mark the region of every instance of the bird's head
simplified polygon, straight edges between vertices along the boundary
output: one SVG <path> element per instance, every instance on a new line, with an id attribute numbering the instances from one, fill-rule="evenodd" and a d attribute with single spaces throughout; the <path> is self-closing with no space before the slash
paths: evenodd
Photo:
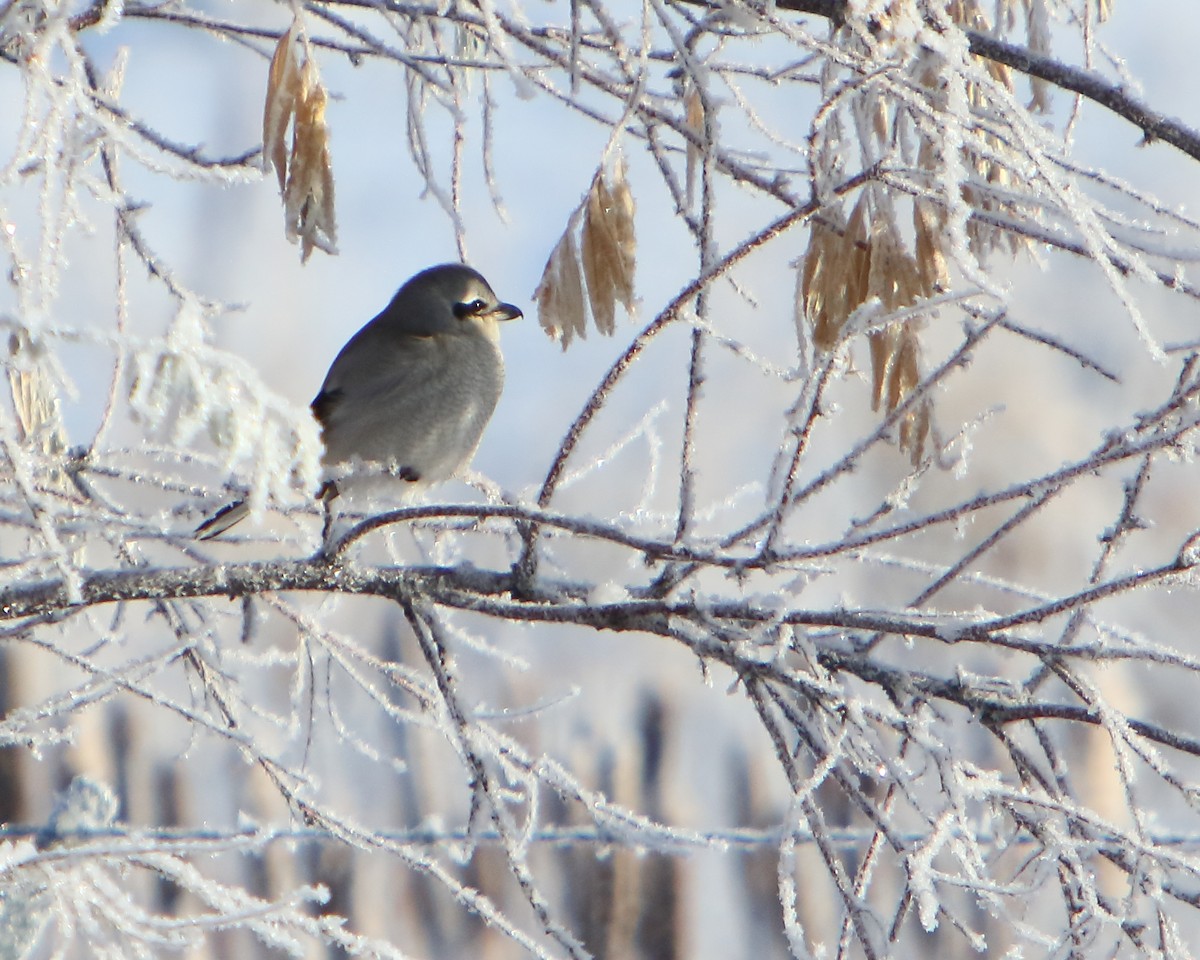
<path id="1" fill-rule="evenodd" d="M 450 263 L 431 267 L 415 275 L 400 288 L 385 311 L 387 322 L 399 332 L 412 336 L 483 335 L 493 338 L 498 336 L 498 323 L 522 317 L 522 311 L 514 305 L 500 301 L 483 276 L 466 265 Z"/>

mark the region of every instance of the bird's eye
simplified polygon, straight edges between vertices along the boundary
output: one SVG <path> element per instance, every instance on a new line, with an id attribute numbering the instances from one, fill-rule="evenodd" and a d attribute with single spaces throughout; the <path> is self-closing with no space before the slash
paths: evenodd
<path id="1" fill-rule="evenodd" d="M 453 312 L 457 319 L 462 320 L 474 315 L 481 313 L 487 306 L 484 300 L 477 298 L 468 302 L 460 302 L 453 305 Z"/>

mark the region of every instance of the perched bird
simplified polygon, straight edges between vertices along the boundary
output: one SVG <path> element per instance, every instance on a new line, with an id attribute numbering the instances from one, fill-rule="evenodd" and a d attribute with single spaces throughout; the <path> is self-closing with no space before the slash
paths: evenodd
<path id="1" fill-rule="evenodd" d="M 419 272 L 400 288 L 386 308 L 354 335 L 337 355 L 311 408 L 321 426 L 326 468 L 357 461 L 377 464 L 402 481 L 427 484 L 449 479 L 471 460 L 500 395 L 505 374 L 499 342 L 499 323 L 524 316 L 518 307 L 499 301 L 486 280 L 475 270 L 460 264 L 443 264 Z M 198 540 L 217 536 L 245 517 L 249 508 L 244 500 L 226 506 L 196 528 Z M 327 500 L 339 493 L 334 481 L 327 481 L 319 494 Z"/>

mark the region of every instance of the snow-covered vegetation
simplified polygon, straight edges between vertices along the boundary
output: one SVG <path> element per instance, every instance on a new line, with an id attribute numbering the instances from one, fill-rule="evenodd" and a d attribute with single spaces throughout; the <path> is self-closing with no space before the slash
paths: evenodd
<path id="1" fill-rule="evenodd" d="M 1191 0 L 719 0 L 177 2 L 12 0 L 0 6 L 0 310 L 8 393 L 0 420 L 0 956 L 839 957 L 1186 957 L 1200 941 L 1200 656 L 1194 648 L 1200 532 L 1194 457 L 1200 413 L 1200 223 L 1183 212 L 1200 162 L 1200 134 L 1170 115 L 1196 106 Z M 306 408 L 334 351 L 416 269 L 456 257 L 472 263 L 530 319 L 503 334 L 509 384 L 470 475 L 425 497 L 340 514 L 323 540 L 317 429 Z M 252 518 L 222 539 L 196 542 L 195 525 L 235 495 L 248 497 Z"/>

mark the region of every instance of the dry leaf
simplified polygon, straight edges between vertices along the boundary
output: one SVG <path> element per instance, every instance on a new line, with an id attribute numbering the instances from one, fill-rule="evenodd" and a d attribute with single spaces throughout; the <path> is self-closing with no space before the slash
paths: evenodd
<path id="1" fill-rule="evenodd" d="M 919 299 L 929 296 L 934 290 L 923 283 L 922 273 L 915 260 L 907 251 L 893 222 L 881 214 L 872 224 L 869 248 L 870 265 L 868 271 L 867 289 L 863 301 L 877 297 L 887 311 L 894 310 L 917 303 Z"/>
<path id="2" fill-rule="evenodd" d="M 611 335 L 615 329 L 616 273 L 620 269 L 614 258 L 620 254 L 613 247 L 603 211 L 605 203 L 609 200 L 607 191 L 598 177 L 587 199 L 582 232 L 581 251 L 589 301 L 594 322 L 598 330 L 605 335 Z"/>
<path id="3" fill-rule="evenodd" d="M 947 259 L 943 248 L 945 213 L 934 204 L 921 198 L 914 203 L 913 219 L 915 231 L 915 257 L 917 266 L 922 276 L 921 283 L 929 294 L 942 291 L 949 287 L 950 279 Z"/>
<path id="4" fill-rule="evenodd" d="M 860 196 L 844 229 L 838 231 L 826 221 L 813 221 L 800 279 L 800 306 L 817 349 L 832 350 L 841 342 L 846 321 L 860 305 L 876 298 L 885 310 L 894 311 L 912 306 L 934 293 L 945 271 L 945 261 L 939 246 L 927 235 L 923 240 L 920 225 L 923 221 L 930 236 L 937 224 L 918 219 L 918 257 L 909 254 L 896 228 L 886 214 L 872 208 L 866 193 Z M 872 403 L 875 410 L 894 411 L 920 383 L 919 319 L 910 319 L 867 334 L 872 373 Z M 918 464 L 930 429 L 931 413 L 927 402 L 920 402 L 901 420 L 899 435 L 900 447 Z"/>
<path id="5" fill-rule="evenodd" d="M 933 271 L 907 252 L 893 221 L 880 217 L 872 226 L 867 299 L 878 298 L 886 310 L 893 311 L 916 305 L 935 292 Z M 869 337 L 872 365 L 873 409 L 883 407 L 889 414 L 902 404 L 920 382 L 919 317 L 890 324 L 885 330 L 872 332 Z M 929 427 L 930 415 L 927 402 L 920 402 L 900 422 L 899 447 L 909 453 L 914 465 L 920 461 Z"/>
<path id="6" fill-rule="evenodd" d="M 978 180 L 1003 188 L 1013 181 L 1012 171 L 994 158 L 1005 153 L 1006 146 L 994 135 L 979 133 L 984 145 L 969 141 L 960 148 L 962 159 Z M 1016 232 L 987 224 L 973 217 L 966 226 L 970 249 L 977 259 L 983 259 L 991 250 L 1002 248 L 1014 255 L 1032 244 Z M 923 225 L 915 213 L 914 224 L 918 232 L 918 251 L 937 252 L 943 263 L 925 262 L 931 274 L 941 275 L 945 259 L 940 227 L 945 217 L 938 214 Z M 1017 220 L 1023 215 L 1017 204 L 964 184 L 961 188 L 962 199 L 979 211 L 995 211 Z M 924 135 L 918 150 L 918 167 L 929 173 L 935 181 L 942 175 L 942 152 L 947 148 L 937 131 Z M 930 62 L 914 73 L 914 80 L 928 89 L 935 104 L 944 99 L 944 79 Z M 976 4 L 953 3 L 949 9 L 956 20 L 973 29 L 987 29 L 988 21 Z M 967 98 L 974 112 L 986 114 L 990 108 L 985 86 L 969 80 L 966 85 Z M 996 83 L 1011 92 L 1013 88 L 1012 72 L 1007 67 L 994 61 L 987 61 L 985 68 Z M 938 230 L 929 230 L 936 222 Z"/>
<path id="7" fill-rule="evenodd" d="M 873 124 L 876 137 L 881 141 L 889 140 L 891 125 L 891 109 L 888 101 L 883 95 L 873 95 L 870 102 L 870 117 Z"/>
<path id="8" fill-rule="evenodd" d="M 900 425 L 899 445 L 901 450 L 909 453 L 911 463 L 915 466 L 919 465 L 924 455 L 925 443 L 932 430 L 932 405 L 928 399 L 922 399 L 905 417 Z"/>
<path id="9" fill-rule="evenodd" d="M 25 330 L 12 333 L 9 340 L 10 360 L 7 366 L 18 440 L 32 450 L 37 450 L 47 463 L 60 462 L 68 448 L 67 437 L 62 420 L 60 404 L 53 387 L 43 348 L 34 346 Z M 72 483 L 64 470 L 56 465 L 38 472 L 35 479 L 41 489 L 67 495 L 72 492 Z"/>
<path id="10" fill-rule="evenodd" d="M 904 324 L 894 365 L 896 385 L 897 405 L 917 387 L 920 381 L 919 341 L 915 322 L 911 321 Z M 930 400 L 926 397 L 919 400 L 900 422 L 899 443 L 901 450 L 907 451 L 914 466 L 920 463 L 924 450 L 924 446 L 932 425 L 932 410 Z"/>
<path id="11" fill-rule="evenodd" d="M 869 345 L 872 368 L 872 409 L 878 411 L 882 405 L 890 409 L 895 405 L 888 395 L 891 391 L 893 361 L 897 353 L 899 325 L 894 323 L 883 330 L 874 331 L 868 334 Z"/>
<path id="12" fill-rule="evenodd" d="M 626 175 L 626 166 L 623 160 L 616 166 L 610 193 L 612 204 L 606 211 L 606 217 L 619 246 L 619 262 L 621 270 L 617 277 L 616 296 L 629 313 L 633 311 L 634 303 L 636 250 L 635 215 L 635 203 Z"/>
<path id="13" fill-rule="evenodd" d="M 883 408 L 889 413 L 896 409 L 920 383 L 920 350 L 917 319 L 890 324 L 885 330 L 872 332 L 869 337 L 872 364 L 873 410 Z M 901 419 L 899 426 L 899 448 L 908 453 L 914 465 L 918 464 L 923 454 L 925 441 L 931 428 L 932 410 L 928 399 L 921 399 Z"/>

